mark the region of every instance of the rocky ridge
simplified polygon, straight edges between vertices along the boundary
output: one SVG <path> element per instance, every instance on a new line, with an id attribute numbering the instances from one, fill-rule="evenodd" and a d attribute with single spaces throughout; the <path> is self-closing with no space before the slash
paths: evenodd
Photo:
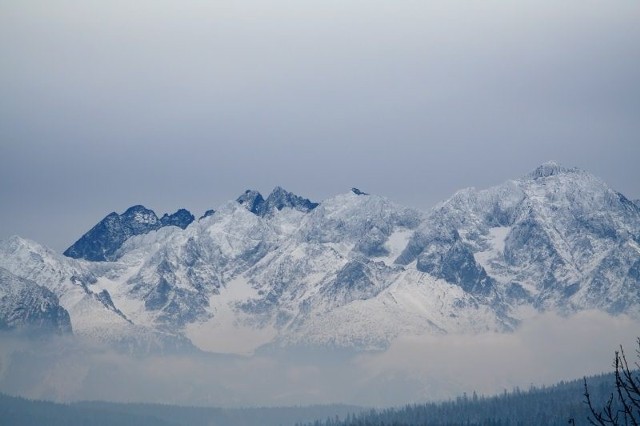
<path id="1" fill-rule="evenodd" d="M 585 171 L 547 163 L 522 177 L 488 189 L 464 189 L 425 213 L 398 205 L 385 198 L 356 190 L 315 203 L 277 187 L 265 200 L 258 191 L 248 191 L 195 222 L 189 213 L 175 226 L 158 226 L 163 221 L 140 205 L 126 211 L 118 227 L 102 224 L 111 214 L 79 240 L 88 253 L 108 253 L 101 262 L 67 258 L 18 237 L 0 243 L 0 267 L 51 290 L 70 315 L 74 333 L 107 336 L 107 340 L 137 339 L 137 335 L 170 337 L 171 344 L 194 345 L 204 351 L 249 353 L 264 345 L 312 345 L 380 349 L 399 336 L 433 333 L 473 333 L 512 330 L 536 312 L 552 311 L 567 315 L 587 309 L 640 316 L 640 207 Z M 106 250 L 101 234 L 120 246 Z M 116 231 L 95 233 L 96 228 Z"/>

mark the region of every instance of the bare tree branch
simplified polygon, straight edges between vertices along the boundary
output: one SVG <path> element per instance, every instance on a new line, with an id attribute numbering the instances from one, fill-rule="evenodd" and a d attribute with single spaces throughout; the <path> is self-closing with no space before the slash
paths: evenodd
<path id="1" fill-rule="evenodd" d="M 610 425 L 617 426 L 640 426 L 640 379 L 634 371 L 630 368 L 623 349 L 621 346 L 619 351 L 615 352 L 614 364 L 615 390 L 601 409 L 596 409 L 589 392 L 587 383 L 585 378 L 585 390 L 584 394 L 585 398 L 585 402 L 588 406 L 591 414 L 587 419 L 592 426 L 606 426 Z M 635 352 L 640 360 L 640 338 L 638 338 L 638 348 Z M 636 368 L 640 369 L 638 362 L 635 363 Z"/>

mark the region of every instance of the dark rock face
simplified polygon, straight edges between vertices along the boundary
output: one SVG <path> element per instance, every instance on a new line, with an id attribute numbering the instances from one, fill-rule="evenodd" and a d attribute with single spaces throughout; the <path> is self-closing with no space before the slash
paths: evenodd
<path id="1" fill-rule="evenodd" d="M 245 206 L 249 211 L 257 215 L 260 215 L 261 209 L 265 201 L 261 194 L 257 191 L 253 190 L 246 190 L 236 201 L 240 204 Z"/>
<path id="2" fill-rule="evenodd" d="M 83 236 L 63 253 L 65 256 L 78 259 L 79 258 L 94 261 L 104 261 L 117 250 L 127 238 L 121 222 L 121 218 L 117 213 L 113 212 L 107 216 Z"/>
<path id="3" fill-rule="evenodd" d="M 107 261 L 114 260 L 117 251 L 127 239 L 133 236 L 144 234 L 161 228 L 165 226 L 175 226 L 185 229 L 196 218 L 184 208 L 171 215 L 166 214 L 159 220 L 155 212 L 140 205 L 136 205 L 128 209 L 121 216 L 114 212 L 108 215 L 62 254 L 68 257 L 93 261 Z"/>
<path id="4" fill-rule="evenodd" d="M 269 216 L 276 212 L 288 207 L 306 213 L 316 208 L 319 204 L 289 192 L 280 187 L 276 187 L 269 196 L 265 200 L 259 192 L 254 190 L 247 190 L 236 200 L 239 204 L 244 205 L 248 210 L 257 215 L 263 217 Z"/>
<path id="5" fill-rule="evenodd" d="M 353 187 L 355 188 L 350 189 L 352 190 L 350 191 L 356 195 L 365 195 L 363 196 L 369 195 L 369 194 L 362 191 L 357 188 Z"/>
<path id="6" fill-rule="evenodd" d="M 161 226 L 176 226 L 182 229 L 186 229 L 187 226 L 192 223 L 195 219 L 194 215 L 185 209 L 180 209 L 172 215 L 165 214 L 160 220 Z"/>
<path id="7" fill-rule="evenodd" d="M 318 204 L 287 191 L 280 187 L 276 187 L 268 197 L 265 202 L 262 212 L 263 216 L 270 214 L 277 210 L 281 210 L 287 207 L 303 212 L 308 212 L 316 208 Z"/>
<path id="8" fill-rule="evenodd" d="M 161 226 L 155 212 L 140 205 L 136 205 L 126 210 L 120 217 L 121 221 L 121 225 L 125 233 L 129 235 L 140 235 L 159 228 Z"/>
<path id="9" fill-rule="evenodd" d="M 203 219 L 212 216 L 214 213 L 215 215 L 215 210 L 211 209 L 207 210 L 199 219 Z"/>
<path id="10" fill-rule="evenodd" d="M 0 331 L 16 331 L 26 333 L 30 335 L 62 334 L 71 332 L 71 324 L 68 312 L 60 306 L 58 298 L 49 290 L 31 281 L 17 277 L 4 269 L 0 267 Z"/>
<path id="11" fill-rule="evenodd" d="M 488 295 L 493 288 L 494 284 L 493 279 L 489 277 L 484 269 L 476 262 L 472 252 L 467 246 L 460 241 L 457 241 L 442 252 L 423 252 L 418 258 L 416 266 L 418 270 L 428 273 L 435 277 L 443 279 L 451 283 L 459 285 L 462 289 L 469 293 L 479 295 Z"/>

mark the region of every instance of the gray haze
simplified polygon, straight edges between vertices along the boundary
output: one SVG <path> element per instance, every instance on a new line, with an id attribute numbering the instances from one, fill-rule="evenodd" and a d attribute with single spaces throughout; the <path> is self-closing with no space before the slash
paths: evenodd
<path id="1" fill-rule="evenodd" d="M 129 402 L 140 401 L 209 406 L 283 406 L 325 403 L 346 403 L 367 406 L 386 406 L 453 398 L 465 392 L 492 395 L 517 386 L 522 389 L 575 379 L 612 370 L 613 352 L 622 344 L 632 359 L 639 323 L 625 316 L 612 317 L 600 312 L 582 312 L 566 319 L 547 313 L 527 322 L 514 333 L 496 334 L 400 337 L 387 351 L 355 354 L 315 351 L 267 351 L 249 357 L 176 354 L 161 356 L 128 356 L 110 349 L 84 345 L 76 338 L 34 342 L 12 339 L 0 334 L 0 392 L 60 401 L 97 400 Z"/>
<path id="2" fill-rule="evenodd" d="M 62 1 L 0 0 L 0 239 L 16 233 L 62 250 L 109 212 L 141 203 L 161 214 L 185 207 L 197 216 L 251 187 L 268 193 L 276 184 L 317 201 L 357 186 L 411 206 L 427 208 L 464 186 L 486 187 L 524 174 L 548 159 L 587 169 L 630 198 L 640 198 L 640 24 L 640 3 L 635 0 L 500 1 L 424 0 L 368 0 Z"/>

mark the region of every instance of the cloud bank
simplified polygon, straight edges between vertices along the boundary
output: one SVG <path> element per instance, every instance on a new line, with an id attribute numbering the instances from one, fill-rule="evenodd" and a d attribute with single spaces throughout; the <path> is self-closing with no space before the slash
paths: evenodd
<path id="1" fill-rule="evenodd" d="M 517 387 L 526 389 L 532 384 L 537 386 L 598 373 L 610 371 L 613 353 L 621 344 L 630 349 L 634 347 L 640 324 L 626 316 L 612 317 L 599 312 L 584 312 L 568 318 L 545 314 L 526 322 L 516 332 L 507 334 L 456 335 L 407 337 L 398 339 L 384 352 L 358 354 L 326 350 L 270 348 L 249 357 L 221 355 L 126 355 L 101 347 L 92 346 L 72 338 L 64 338 L 42 342 L 27 342 L 3 336 L 0 354 L 0 391 L 32 397 L 62 401 L 84 400 L 137 401 L 232 407 L 335 403 L 383 406 L 452 398 L 465 393 L 494 394 Z"/>

